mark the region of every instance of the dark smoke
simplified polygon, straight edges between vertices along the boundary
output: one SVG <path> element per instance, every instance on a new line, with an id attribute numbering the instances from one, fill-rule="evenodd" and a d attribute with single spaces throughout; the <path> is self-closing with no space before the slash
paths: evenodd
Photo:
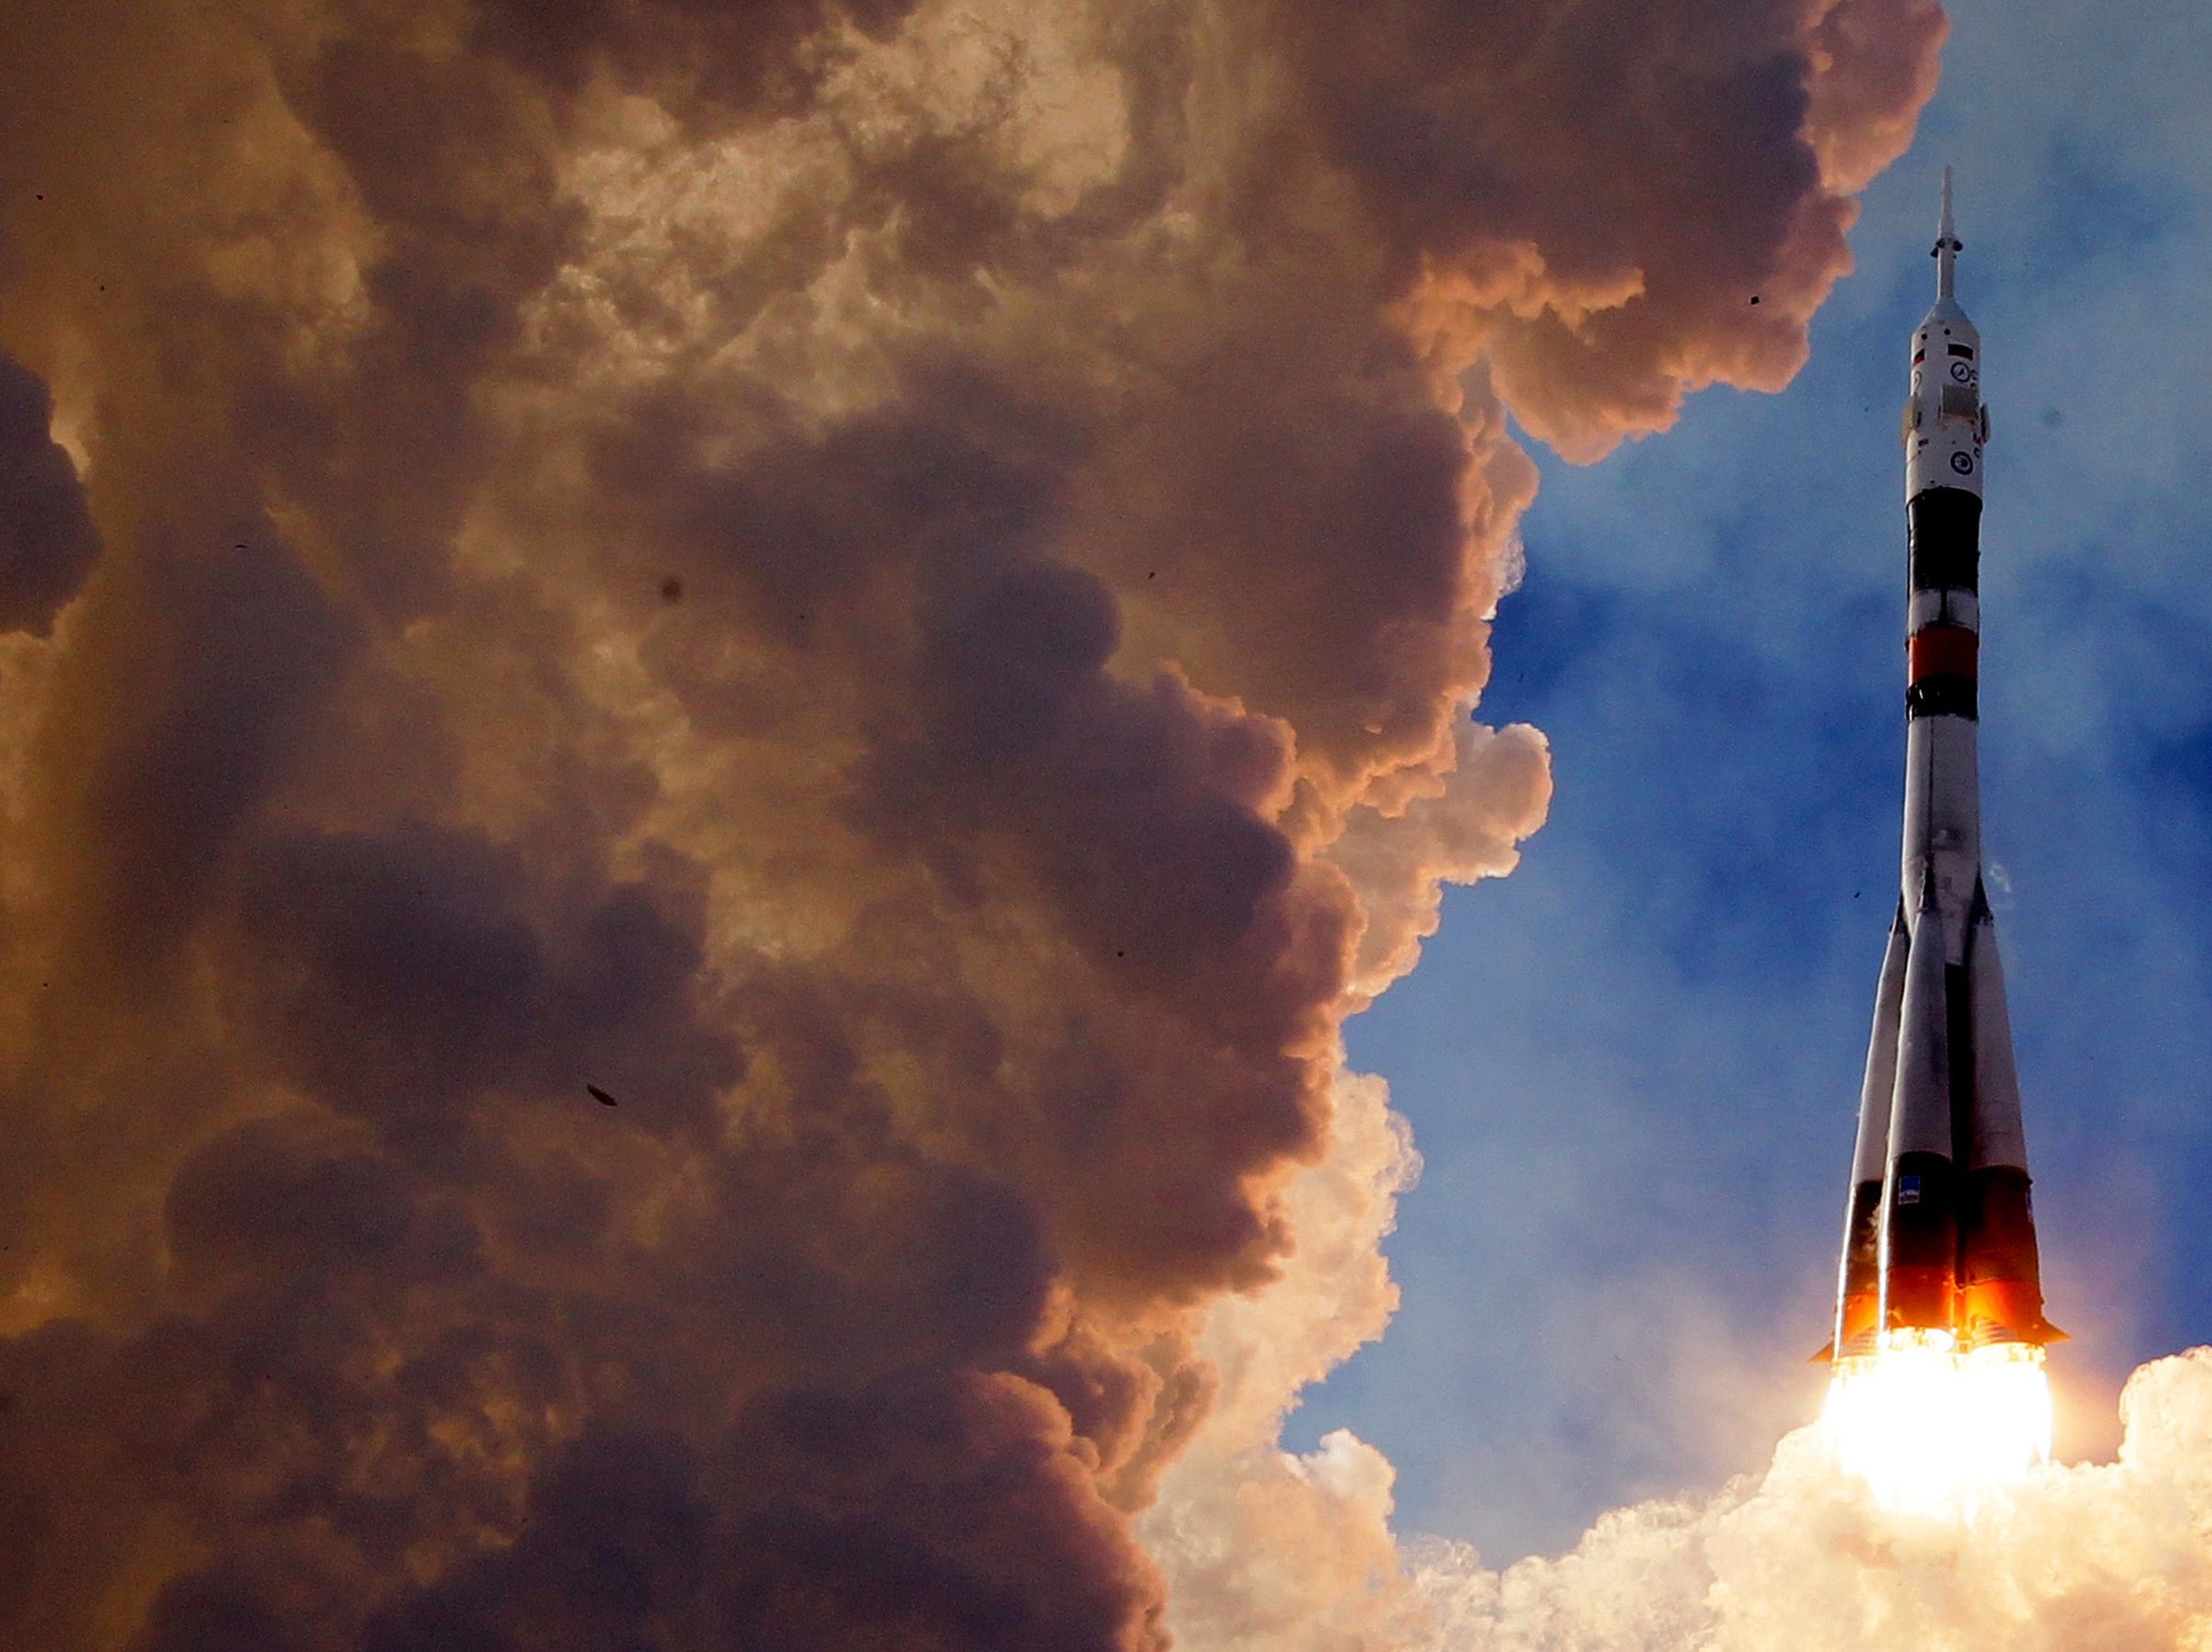
<path id="1" fill-rule="evenodd" d="M 18 362 L 0 353 L 0 630 L 25 630 L 40 637 L 49 636 L 55 613 L 79 590 L 97 552 L 98 539 L 70 457 L 50 437 L 51 403 L 44 382 Z"/>
<path id="2" fill-rule="evenodd" d="M 1130 1523 L 1247 1375 L 1198 1340 L 1209 1310 L 1302 1265 L 1293 1178 L 1370 1158 L 1380 1104 L 1337 1115 L 1340 1019 L 1411 963 L 1444 879 L 1502 872 L 1548 796 L 1540 739 L 1469 724 L 1532 473 L 1503 415 L 1581 454 L 1663 422 L 1699 382 L 1781 383 L 1844 253 L 1850 192 L 1900 147 L 1929 85 L 1941 19 L 1918 0 L 1453 6 L 703 0 L 79 6 L 21 0 L 0 68 L 0 1642 L 23 1652 L 698 1647 L 1157 1651 L 1174 1604 L 1230 1637 L 1264 1620 Z"/>

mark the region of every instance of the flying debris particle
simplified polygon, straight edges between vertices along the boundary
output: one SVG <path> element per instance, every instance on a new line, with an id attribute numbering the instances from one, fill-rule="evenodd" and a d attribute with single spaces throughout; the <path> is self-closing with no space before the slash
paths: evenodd
<path id="1" fill-rule="evenodd" d="M 618 1104 L 613 1096 L 595 1084 L 587 1083 L 584 1088 L 592 1097 L 605 1106 L 613 1107 Z"/>
<path id="2" fill-rule="evenodd" d="M 671 576 L 663 581 L 660 586 L 660 595 L 664 601 L 672 605 L 681 602 L 686 592 L 682 582 L 678 577 Z"/>
<path id="3" fill-rule="evenodd" d="M 1753 306 L 1760 303 L 1761 300 L 1760 295 L 1755 294 L 1751 296 L 1750 302 Z"/>

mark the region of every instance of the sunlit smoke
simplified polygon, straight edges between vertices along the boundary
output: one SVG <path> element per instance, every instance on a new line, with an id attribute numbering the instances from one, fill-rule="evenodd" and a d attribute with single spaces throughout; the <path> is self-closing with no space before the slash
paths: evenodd
<path id="1" fill-rule="evenodd" d="M 1449 884 L 1506 872 L 1550 797 L 1542 736 L 1473 720 L 1537 470 L 1514 428 L 1583 459 L 1665 425 L 1702 386 L 1782 387 L 1849 252 L 1855 193 L 1909 141 L 1945 26 L 1934 0 L 1487 6 L 1204 0 L 467 0 L 430 6 L 119 0 L 92 29 L 64 0 L 11 0 L 0 74 L 0 1646 L 17 1652 L 724 1645 L 1015 1652 L 1379 1652 L 1404 1645 L 1386 1461 L 1346 1437 L 1300 1459 L 1276 1443 L 1295 1396 L 1379 1330 L 1394 1298 L 1379 1242 L 1413 1156 L 1381 1090 L 1342 1070 L 1344 1020 L 1412 966 Z"/>
<path id="2" fill-rule="evenodd" d="M 2042 1348 L 2022 1343 L 1997 1344 L 1959 1352 L 1948 1332 L 1901 1329 L 1883 1333 L 1876 1353 L 1838 1362 L 1823 1411 L 1821 1433 L 1838 1465 L 1863 1477 L 1879 1502 L 1895 1511 L 1970 1518 L 1988 1491 L 2018 1480 L 2051 1456 L 2052 1403 Z"/>

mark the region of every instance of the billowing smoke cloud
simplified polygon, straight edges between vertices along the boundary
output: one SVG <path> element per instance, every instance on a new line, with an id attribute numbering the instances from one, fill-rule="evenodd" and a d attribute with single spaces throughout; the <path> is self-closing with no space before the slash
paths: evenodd
<path id="1" fill-rule="evenodd" d="M 1735 1652 L 1782 1646 L 1838 1652 L 1888 1643 L 2050 1649 L 2198 1647 L 2212 1635 L 2212 1555 L 2203 1537 L 2212 1515 L 2212 1349 L 2199 1349 L 2138 1369 L 2121 1398 L 2126 1436 L 2115 1464 L 2051 1467 L 1992 1500 L 1971 1523 L 1890 1517 L 1870 1504 L 1863 1487 L 1832 1469 L 1812 1430 L 1786 1439 L 1767 1474 L 1740 1481 L 1708 1502 L 1649 1504 L 1605 1516 L 1568 1557 L 1524 1561 L 1498 1575 L 1453 1545 L 1421 1549 L 1417 1575 L 1437 1647 L 1460 1652 L 1566 1646 L 1605 1652 L 1667 1646 Z"/>
<path id="2" fill-rule="evenodd" d="M 1421 1612 L 1383 1534 L 1388 1466 L 1349 1440 L 1300 1465 L 1272 1443 L 1295 1392 L 1381 1326 L 1390 1292 L 1375 1248 L 1412 1160 L 1377 1087 L 1340 1073 L 1339 1022 L 1412 963 L 1442 881 L 1503 873 L 1549 795 L 1541 737 L 1469 723 L 1534 473 L 1505 417 L 1581 456 L 1664 424 L 1694 386 L 1783 382 L 1844 253 L 1851 192 L 1900 147 L 1931 83 L 1941 19 L 1924 0 L 1362 7 L 1064 0 L 115 5 L 22 2 L 0 75 L 0 1639 L 26 1652 L 686 1646 L 1112 1649 L 1385 1645 Z"/>
<path id="3" fill-rule="evenodd" d="M 51 403 L 43 382 L 19 363 L 0 353 L 0 628 L 48 635 L 56 610 L 76 594 L 97 550 L 97 537 L 72 462 L 50 434 Z"/>

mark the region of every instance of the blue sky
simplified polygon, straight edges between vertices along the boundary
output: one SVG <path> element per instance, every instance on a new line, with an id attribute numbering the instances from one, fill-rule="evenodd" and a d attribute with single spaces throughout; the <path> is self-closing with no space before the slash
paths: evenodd
<path id="1" fill-rule="evenodd" d="M 1813 1414 L 1821 1379 L 1804 1356 L 1823 1338 L 1867 1019 L 1895 886 L 1900 796 L 1902 506 L 1896 431 L 1911 328 L 1928 303 L 1936 181 L 1945 161 L 1958 170 L 1964 301 L 1983 333 L 1994 431 L 1984 533 L 1983 792 L 2054 1318 L 2077 1337 L 2057 1355 L 2063 1454 L 2108 1452 L 2117 1386 L 2142 1358 L 2212 1339 L 2212 444 L 2205 274 L 2212 259 L 2212 24 L 2195 2 L 2131 6 L 1955 4 L 1943 85 L 1911 153 L 1872 187 L 1854 242 L 1859 264 L 1815 322 L 1811 361 L 1785 395 L 1702 394 L 1674 430 L 1579 470 L 1540 452 L 1545 487 L 1525 525 L 1529 575 L 1501 612 L 1483 721 L 1530 720 L 1553 741 L 1554 810 L 1513 877 L 1451 893 L 1421 968 L 1349 1029 L 1355 1064 L 1388 1076 L 1427 1162 L 1390 1247 L 1405 1303 L 1390 1331 L 1312 1395 L 1289 1431 L 1296 1445 L 1347 1425 L 1398 1464 L 1401 1529 L 1472 1539 L 1493 1562 L 1571 1544 L 1594 1515 L 1632 1498 L 1693 1491 L 1763 1464 L 1776 1435 Z"/>

